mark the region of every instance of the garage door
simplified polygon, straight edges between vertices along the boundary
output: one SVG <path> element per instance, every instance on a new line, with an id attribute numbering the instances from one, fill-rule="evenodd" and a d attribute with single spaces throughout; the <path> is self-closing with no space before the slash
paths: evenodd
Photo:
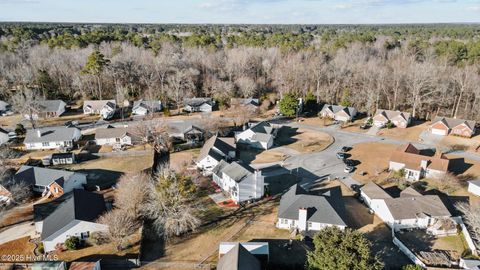
<path id="1" fill-rule="evenodd" d="M 432 129 L 432 134 L 439 135 L 446 135 L 446 130 L 440 129 Z"/>

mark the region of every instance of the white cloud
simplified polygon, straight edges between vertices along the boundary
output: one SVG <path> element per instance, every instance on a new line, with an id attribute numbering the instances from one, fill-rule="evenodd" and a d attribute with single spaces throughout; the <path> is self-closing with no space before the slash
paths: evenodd
<path id="1" fill-rule="evenodd" d="M 468 9 L 466 10 L 473 11 L 479 12 L 480 10 L 480 5 L 478 6 L 472 6 L 466 8 Z"/>

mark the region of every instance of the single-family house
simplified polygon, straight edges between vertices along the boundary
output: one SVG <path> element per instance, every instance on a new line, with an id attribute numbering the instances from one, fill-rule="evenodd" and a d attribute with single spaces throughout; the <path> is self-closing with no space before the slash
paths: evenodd
<path id="1" fill-rule="evenodd" d="M 216 135 L 213 136 L 205 142 L 196 161 L 197 168 L 207 173 L 211 173 L 212 169 L 222 160 L 229 160 L 235 158 L 236 150 L 233 145 L 233 138 L 221 138 Z"/>
<path id="2" fill-rule="evenodd" d="M 187 112 L 212 112 L 215 106 L 215 101 L 211 98 L 188 98 L 184 99 L 184 110 Z"/>
<path id="3" fill-rule="evenodd" d="M 10 192 L 6 187 L 1 184 L 0 185 L 0 205 L 4 204 L 8 204 L 10 203 L 12 198 L 12 194 Z"/>
<path id="4" fill-rule="evenodd" d="M 113 128 L 100 128 L 96 129 L 95 134 L 95 141 L 97 145 L 108 145 L 113 146 L 119 148 L 126 145 L 132 145 L 132 136 L 126 127 L 119 127 Z"/>
<path id="5" fill-rule="evenodd" d="M 1 115 L 5 113 L 6 113 L 11 110 L 11 105 L 8 103 L 2 100 L 0 100 L 0 115 Z"/>
<path id="6" fill-rule="evenodd" d="M 57 246 L 64 243 L 67 238 L 74 236 L 82 240 L 86 240 L 95 232 L 103 232 L 107 230 L 109 226 L 95 222 L 106 210 L 106 206 L 103 195 L 83 190 L 75 189 L 70 197 L 59 204 L 43 221 L 41 228 L 40 238 L 44 245 L 45 252 L 49 252 L 55 250 Z"/>
<path id="7" fill-rule="evenodd" d="M 71 263 L 68 270 L 101 270 L 101 260 L 97 260 L 99 261 L 76 261 Z"/>
<path id="8" fill-rule="evenodd" d="M 84 114 L 96 114 L 101 115 L 103 119 L 109 119 L 113 117 L 116 111 L 116 101 L 114 100 L 85 100 L 83 106 L 83 110 Z"/>
<path id="9" fill-rule="evenodd" d="M 480 196 L 480 179 L 476 180 L 469 181 L 468 187 L 468 191 L 473 194 L 479 196 Z"/>
<path id="10" fill-rule="evenodd" d="M 460 265 L 461 269 L 474 270 L 480 270 L 480 260 L 472 259 L 465 259 L 461 258 L 459 261 L 459 267 Z"/>
<path id="11" fill-rule="evenodd" d="M 435 135 L 440 135 L 445 136 L 450 134 L 465 137 L 471 137 L 475 134 L 476 128 L 475 130 L 476 122 L 471 120 L 466 120 L 454 118 L 440 117 L 436 117 L 432 122 L 429 128 L 430 132 Z"/>
<path id="12" fill-rule="evenodd" d="M 411 144 L 406 144 L 408 145 L 399 146 L 392 155 L 389 162 L 389 170 L 396 171 L 404 170 L 405 179 L 412 181 L 417 181 L 420 179 L 425 177 L 430 178 L 439 178 L 445 175 L 449 169 L 449 159 L 444 154 L 439 151 L 436 152 L 434 156 L 421 155 L 421 151 Z"/>
<path id="13" fill-rule="evenodd" d="M 262 263 L 263 261 L 265 266 L 268 262 L 269 252 L 269 247 L 267 242 L 248 242 L 244 243 L 222 242 L 219 247 L 219 258 L 216 270 L 258 270 L 262 269 Z M 267 258 L 265 261 L 265 257 Z"/>
<path id="14" fill-rule="evenodd" d="M 68 153 L 56 153 L 52 154 L 51 159 L 51 163 L 54 165 L 70 164 L 74 164 L 75 162 L 75 154 L 70 152 L 66 152 Z"/>
<path id="15" fill-rule="evenodd" d="M 247 201 L 252 201 L 263 197 L 265 190 L 264 176 L 262 174 L 260 170 L 256 170 L 245 164 L 234 161 L 230 163 L 226 161 L 222 160 L 212 169 L 213 176 L 213 180 L 222 190 L 229 197 L 237 204 Z"/>
<path id="16" fill-rule="evenodd" d="M 153 113 L 158 112 L 162 110 L 162 104 L 160 100 L 139 100 L 134 102 L 132 110 L 132 113 L 136 115 L 146 115 L 149 113 Z"/>
<path id="17" fill-rule="evenodd" d="M 231 98 L 230 105 L 231 107 L 236 108 L 245 108 L 248 110 L 253 112 L 254 111 L 258 110 L 260 103 L 259 99 L 253 98 Z"/>
<path id="18" fill-rule="evenodd" d="M 26 136 L 24 140 L 24 144 L 27 150 L 36 150 L 59 149 L 70 149 L 74 147 L 76 142 L 80 139 L 81 133 L 79 129 L 74 127 L 55 126 L 53 127 L 47 127 L 32 129 L 27 130 Z"/>
<path id="19" fill-rule="evenodd" d="M 272 147 L 274 142 L 275 137 L 277 136 L 278 130 L 273 127 L 269 122 L 264 121 L 254 124 L 250 124 L 249 128 L 241 132 L 235 133 L 235 138 L 236 142 L 242 144 L 246 144 L 254 148 L 261 149 L 268 149 Z"/>
<path id="20" fill-rule="evenodd" d="M 177 121 L 175 122 L 167 122 L 167 131 L 171 139 L 178 141 L 183 141 L 191 143 L 196 143 L 201 142 L 205 139 L 206 131 L 203 129 L 186 121 Z"/>
<path id="21" fill-rule="evenodd" d="M 29 166 L 24 165 L 18 170 L 14 176 L 15 182 L 23 182 L 32 186 L 34 192 L 42 193 L 43 196 L 48 196 L 59 197 L 65 193 L 71 192 L 74 189 L 84 188 L 82 187 L 87 184 L 86 174 L 76 172 L 39 167 Z"/>
<path id="22" fill-rule="evenodd" d="M 8 142 L 10 138 L 9 136 L 9 132 L 1 128 L 0 129 L 0 145 L 1 145 Z"/>
<path id="23" fill-rule="evenodd" d="M 64 101 L 60 100 L 44 100 L 38 102 L 38 107 L 36 111 L 32 113 L 32 117 L 33 119 L 46 118 L 58 117 L 62 115 L 65 111 L 66 104 Z M 30 119 L 30 115 L 28 114 L 23 115 L 26 119 Z"/>
<path id="24" fill-rule="evenodd" d="M 303 233 L 315 232 L 330 226 L 334 226 L 342 230 L 347 226 L 342 218 L 344 211 L 344 206 L 340 189 L 327 189 L 313 193 L 306 190 L 296 183 L 282 196 L 278 212 L 278 220 L 275 226 L 281 229 L 296 230 Z"/>
<path id="25" fill-rule="evenodd" d="M 63 261 L 46 261 L 40 262 L 36 261 L 38 262 L 34 262 L 31 267 L 32 270 L 67 270 L 67 263 Z"/>
<path id="26" fill-rule="evenodd" d="M 321 117 L 326 118 L 330 118 L 335 120 L 344 122 L 348 122 L 353 120 L 357 113 L 357 111 L 355 108 L 338 105 L 325 104 L 319 114 Z"/>
<path id="27" fill-rule="evenodd" d="M 68 199 L 72 198 L 74 193 L 73 192 L 69 192 L 62 195 L 61 196 L 49 201 L 42 203 L 35 203 L 33 206 L 33 219 L 35 227 L 37 234 L 41 234 L 43 226 L 43 221 L 52 213 L 64 202 Z"/>
<path id="28" fill-rule="evenodd" d="M 406 128 L 411 122 L 411 114 L 406 112 L 387 110 L 380 109 L 382 110 L 377 110 L 376 114 L 373 117 L 373 124 L 378 127 L 384 127 L 389 122 L 400 128 Z"/>
<path id="29" fill-rule="evenodd" d="M 411 187 L 404 190 L 400 193 L 400 197 L 395 198 L 391 197 L 388 193 L 375 183 L 371 182 L 361 188 L 360 195 L 369 208 L 388 225 L 396 230 L 403 229 L 415 228 L 431 230 L 434 233 L 441 233 L 438 224 L 448 224 L 448 221 L 451 221 L 451 214 L 439 196 L 435 195 L 422 195 Z M 450 228 L 443 227 L 446 230 Z"/>

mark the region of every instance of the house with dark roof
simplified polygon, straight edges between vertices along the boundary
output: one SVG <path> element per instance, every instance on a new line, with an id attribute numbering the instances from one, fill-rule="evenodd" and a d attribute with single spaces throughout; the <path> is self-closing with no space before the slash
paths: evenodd
<path id="1" fill-rule="evenodd" d="M 51 127 L 44 127 L 35 129 L 31 129 L 27 130 L 26 136 L 24 140 L 24 145 L 27 150 L 35 150 L 58 149 L 68 149 L 72 148 L 75 144 L 81 137 L 81 133 L 79 129 L 74 127 L 55 126 Z"/>
<path id="2" fill-rule="evenodd" d="M 222 160 L 229 160 L 235 158 L 236 150 L 233 144 L 233 138 L 221 138 L 216 135 L 213 136 L 205 142 L 196 161 L 197 168 L 208 174 L 212 172 L 213 168 Z"/>
<path id="3" fill-rule="evenodd" d="M 355 108 L 338 105 L 325 104 L 319 114 L 321 116 L 320 117 L 333 119 L 338 121 L 347 122 L 352 121 L 356 115 L 357 114 L 357 110 Z"/>
<path id="4" fill-rule="evenodd" d="M 146 115 L 149 113 L 153 113 L 158 112 L 162 110 L 162 104 L 160 100 L 146 100 L 140 99 L 142 100 L 134 101 L 132 111 L 133 114 L 138 115 Z"/>
<path id="5" fill-rule="evenodd" d="M 63 261 L 45 261 L 43 262 L 34 262 L 31 266 L 31 270 L 67 270 L 67 263 Z"/>
<path id="6" fill-rule="evenodd" d="M 119 148 L 125 145 L 132 145 L 132 136 L 127 128 L 123 127 L 109 127 L 105 128 L 100 128 L 96 129 L 95 134 L 95 141 L 97 145 L 109 145 L 114 147 Z"/>
<path id="7" fill-rule="evenodd" d="M 0 100 L 0 115 L 1 115 L 5 114 L 11 110 L 11 105 L 8 103 L 2 100 Z"/>
<path id="8" fill-rule="evenodd" d="M 269 246 L 267 242 L 247 242 L 243 243 L 225 242 L 221 242 L 219 248 L 219 258 L 216 270 L 258 270 L 262 269 L 262 261 L 264 266 L 268 263 L 269 251 Z"/>
<path id="9" fill-rule="evenodd" d="M 214 108 L 215 104 L 215 101 L 211 98 L 206 97 L 204 98 L 185 98 L 184 101 L 184 111 L 189 112 L 212 112 Z"/>
<path id="10" fill-rule="evenodd" d="M 242 163 L 234 161 L 230 163 L 222 159 L 212 170 L 213 176 L 213 180 L 222 190 L 229 197 L 237 204 L 242 202 L 255 200 L 263 197 L 265 190 L 264 176 L 262 174 L 260 170 L 255 170 L 251 167 Z"/>
<path id="11" fill-rule="evenodd" d="M 429 130 L 432 134 L 437 135 L 445 136 L 450 134 L 469 138 L 473 136 L 476 130 L 475 125 L 476 127 L 476 122 L 471 120 L 467 120 L 454 118 L 440 117 L 436 117 L 432 122 L 429 128 Z"/>
<path id="12" fill-rule="evenodd" d="M 438 178 L 443 176 L 449 171 L 449 159 L 444 154 L 439 151 L 436 152 L 434 156 L 421 155 L 421 151 L 411 144 L 407 144 L 398 147 L 392 155 L 389 162 L 389 170 L 396 171 L 404 170 L 406 179 L 412 181 L 417 181 L 424 177 L 431 178 Z"/>
<path id="13" fill-rule="evenodd" d="M 373 124 L 378 127 L 384 127 L 389 122 L 400 128 L 406 128 L 411 122 L 411 114 L 406 112 L 387 110 L 380 109 L 379 108 L 373 117 Z"/>
<path id="14" fill-rule="evenodd" d="M 40 234 L 41 241 L 43 242 L 45 251 L 48 252 L 55 250 L 57 246 L 63 244 L 68 237 L 75 236 L 83 240 L 88 239 L 93 232 L 107 231 L 109 226 L 95 222 L 106 210 L 106 206 L 103 195 L 83 190 L 76 189 L 72 191 L 72 195 L 67 198 L 58 205 L 53 210 L 43 221 Z"/>
<path id="15" fill-rule="evenodd" d="M 51 157 L 51 163 L 54 165 L 70 164 L 74 164 L 76 160 L 75 159 L 75 154 L 71 152 L 67 152 L 65 153 L 53 153 Z"/>
<path id="16" fill-rule="evenodd" d="M 109 119 L 113 117 L 115 113 L 116 109 L 116 101 L 112 99 L 113 100 L 85 100 L 83 104 L 83 112 L 88 115 L 95 114 L 101 115 L 103 119 Z"/>
<path id="17" fill-rule="evenodd" d="M 475 180 L 469 181 L 468 186 L 468 191 L 473 194 L 477 196 L 480 196 L 480 179 Z"/>
<path id="18" fill-rule="evenodd" d="M 292 230 L 295 229 L 302 233 L 306 233 L 318 231 L 326 227 L 333 226 L 343 230 L 347 226 L 342 218 L 345 212 L 341 191 L 338 189 L 327 189 L 318 191 L 314 193 L 306 190 L 296 183 L 282 196 L 278 212 L 278 220 L 276 224 L 276 228 Z"/>
<path id="19" fill-rule="evenodd" d="M 38 104 L 39 105 L 37 110 L 32 114 L 32 119 L 47 118 L 58 117 L 62 115 L 65 111 L 66 104 L 64 101 L 60 100 L 46 100 L 42 101 L 39 101 Z M 26 119 L 30 119 L 30 115 L 28 114 L 23 115 Z"/>
<path id="20" fill-rule="evenodd" d="M 201 142 L 205 139 L 206 131 L 203 129 L 187 121 L 169 121 L 167 124 L 167 131 L 171 139 L 178 141 L 183 141 L 193 143 Z"/>
<path id="21" fill-rule="evenodd" d="M 262 121 L 257 123 L 249 124 L 249 128 L 235 134 L 235 138 L 236 142 L 242 144 L 246 144 L 254 148 L 261 149 L 268 149 L 272 147 L 274 142 L 275 137 L 277 136 L 278 130 L 273 127 L 270 123 L 266 121 Z"/>
<path id="22" fill-rule="evenodd" d="M 43 196 L 49 196 L 58 197 L 75 189 L 83 188 L 83 187 L 87 182 L 86 175 L 81 173 L 63 170 L 52 169 L 39 167 L 29 166 L 24 165 L 18 170 L 14 176 L 14 182 L 22 182 L 32 186 L 34 192 L 42 193 Z"/>
<path id="23" fill-rule="evenodd" d="M 442 234 L 441 228 L 446 230 L 450 229 L 442 225 L 454 223 L 451 214 L 439 196 L 435 195 L 423 195 L 411 187 L 407 188 L 400 193 L 400 196 L 395 198 L 391 196 L 377 184 L 370 182 L 361 188 L 360 195 L 372 211 L 388 225 L 396 230 L 415 228 L 430 230 L 434 234 Z"/>
<path id="24" fill-rule="evenodd" d="M 235 108 L 246 109 L 253 112 L 258 110 L 260 103 L 259 99 L 253 98 L 231 98 L 230 105 L 230 107 Z"/>

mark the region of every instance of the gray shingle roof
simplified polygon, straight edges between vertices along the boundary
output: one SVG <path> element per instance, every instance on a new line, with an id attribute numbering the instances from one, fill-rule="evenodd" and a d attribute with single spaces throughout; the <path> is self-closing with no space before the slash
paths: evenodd
<path id="1" fill-rule="evenodd" d="M 322 194 L 314 194 L 307 191 L 297 184 L 295 184 L 282 196 L 278 212 L 278 218 L 283 218 L 287 219 L 298 220 L 299 208 L 308 208 L 308 221 L 335 225 L 346 226 L 346 225 L 342 218 L 343 213 L 341 213 L 343 206 L 340 199 L 342 194 L 333 194 L 328 191 Z"/>
<path id="2" fill-rule="evenodd" d="M 235 161 L 225 166 L 220 172 L 224 173 L 232 179 L 237 182 L 240 182 L 245 178 L 254 173 L 254 169 L 249 166 L 245 164 L 242 164 L 238 162 Z"/>
<path id="3" fill-rule="evenodd" d="M 139 101 L 134 101 L 133 108 L 133 110 L 137 109 L 138 107 L 142 107 L 148 110 L 149 111 L 157 111 L 161 109 L 161 101 L 157 100 L 137 100 Z"/>
<path id="4" fill-rule="evenodd" d="M 260 105 L 259 100 L 260 99 L 250 98 L 231 98 L 231 104 L 245 105 L 249 105 L 258 106 Z"/>
<path id="5" fill-rule="evenodd" d="M 480 179 L 476 180 L 474 180 L 468 182 L 472 184 L 480 187 Z"/>
<path id="6" fill-rule="evenodd" d="M 28 183 L 34 185 L 43 186 L 47 186 L 53 182 L 57 182 L 62 183 L 61 181 L 67 181 L 75 174 L 80 174 L 80 173 L 62 170 L 51 169 L 39 167 L 28 166 L 24 165 L 17 172 L 14 177 L 15 181 Z"/>
<path id="7" fill-rule="evenodd" d="M 205 104 L 205 103 L 210 105 L 213 106 L 213 99 L 211 98 L 206 97 L 204 98 L 185 98 L 184 100 L 184 104 L 187 105 L 194 107 L 197 107 L 202 105 Z"/>
<path id="8" fill-rule="evenodd" d="M 432 124 L 440 121 L 444 123 L 450 129 L 455 127 L 461 124 L 465 124 L 472 130 L 475 128 L 476 122 L 471 120 L 467 120 L 455 118 L 440 117 L 436 117 L 432 122 Z"/>
<path id="9" fill-rule="evenodd" d="M 44 142 L 65 141 L 69 141 L 74 139 L 75 131 L 79 129 L 72 127 L 67 127 L 57 126 L 55 127 L 46 127 L 35 129 L 31 129 L 27 130 L 26 136 L 24 142 L 25 143 L 39 143 Z M 38 136 L 38 129 L 41 133 L 41 137 Z"/>
<path id="10" fill-rule="evenodd" d="M 343 110 L 346 113 L 350 116 L 352 116 L 355 109 L 352 107 L 347 107 L 339 105 L 337 105 L 325 104 L 322 109 L 322 111 L 326 109 L 328 109 L 330 110 L 335 114 Z"/>
<path id="11" fill-rule="evenodd" d="M 118 138 L 120 138 L 128 134 L 128 128 L 118 127 L 116 128 L 100 128 L 96 129 L 95 134 L 95 139 Z"/>
<path id="12" fill-rule="evenodd" d="M 71 222 L 75 220 L 93 222 L 102 214 L 106 211 L 105 201 L 104 200 L 103 195 L 83 190 L 76 189 L 70 198 L 68 198 L 60 205 L 44 220 L 42 229 L 41 238 L 43 240 L 65 227 Z"/>
<path id="13" fill-rule="evenodd" d="M 404 120 L 408 120 L 411 116 L 411 114 L 407 112 L 396 111 L 379 109 L 376 113 L 374 117 L 380 114 L 382 114 L 388 120 L 392 120 L 393 118 L 400 117 L 404 119 Z"/>
<path id="14" fill-rule="evenodd" d="M 368 183 L 362 187 L 361 186 L 361 191 L 365 194 L 371 199 L 387 199 L 392 198 L 385 190 L 375 183 L 374 182 L 370 182 Z"/>
<path id="15" fill-rule="evenodd" d="M 233 248 L 219 259 L 217 266 L 217 270 L 261 270 L 261 265 L 257 258 L 249 252 L 240 244 L 236 244 Z"/>
<path id="16" fill-rule="evenodd" d="M 197 159 L 199 161 L 203 159 L 209 155 L 216 159 L 218 161 L 224 157 L 222 156 L 227 156 L 231 151 L 235 151 L 235 148 L 234 148 L 230 145 L 221 139 L 216 135 L 206 141 L 201 150 L 199 155 Z M 213 150 L 213 148 L 217 149 L 221 152 L 219 154 L 217 151 Z"/>
<path id="17" fill-rule="evenodd" d="M 42 112 L 46 113 L 47 112 L 55 112 L 60 111 L 58 110 L 66 104 L 61 100 L 44 100 L 37 103 L 41 106 L 40 107 L 39 111 Z"/>
<path id="18" fill-rule="evenodd" d="M 47 217 L 65 201 L 73 196 L 73 192 L 69 192 L 54 200 L 44 203 L 34 204 L 33 207 L 34 222 L 42 221 Z"/>
<path id="19" fill-rule="evenodd" d="M 101 110 L 104 106 L 107 106 L 113 109 L 117 108 L 116 107 L 116 101 L 114 100 L 85 100 L 83 104 L 83 109 L 85 109 L 87 107 L 91 108 L 93 110 L 97 111 Z"/>
<path id="20" fill-rule="evenodd" d="M 8 103 L 2 100 L 0 100 L 0 111 L 5 111 L 7 108 L 8 107 L 10 106 Z"/>
<path id="21" fill-rule="evenodd" d="M 255 133 L 252 139 L 257 141 L 264 142 L 268 142 L 273 136 L 273 132 L 274 130 L 272 126 L 268 122 L 264 121 L 251 125 L 250 130 L 251 130 Z"/>
<path id="22" fill-rule="evenodd" d="M 387 206 L 395 220 L 406 219 L 413 219 L 425 215 L 433 217 L 450 217 L 451 215 L 449 211 L 442 201 L 439 196 L 435 195 L 422 195 L 424 196 L 403 197 L 386 199 L 384 200 Z"/>

